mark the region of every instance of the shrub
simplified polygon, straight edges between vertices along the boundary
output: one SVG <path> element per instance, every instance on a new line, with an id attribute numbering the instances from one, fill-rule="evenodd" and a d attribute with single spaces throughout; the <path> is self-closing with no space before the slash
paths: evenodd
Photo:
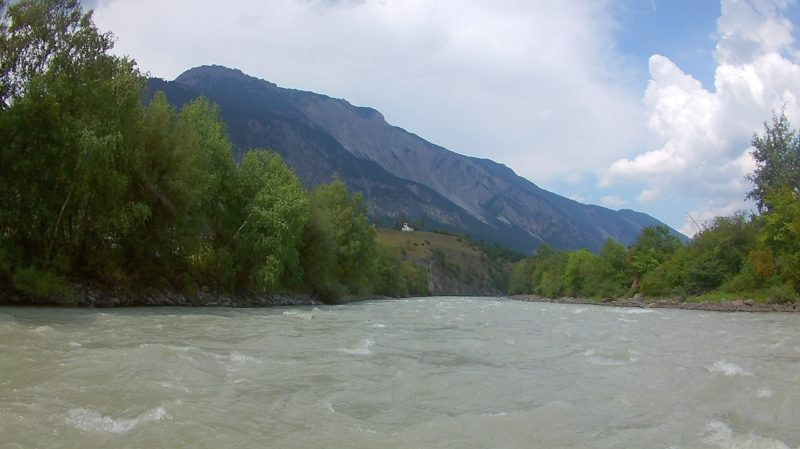
<path id="1" fill-rule="evenodd" d="M 12 286 L 21 293 L 33 300 L 72 304 L 75 300 L 75 294 L 71 286 L 62 277 L 47 271 L 42 271 L 32 267 L 17 270 L 12 277 Z"/>
<path id="2" fill-rule="evenodd" d="M 797 294 L 791 286 L 780 284 L 770 287 L 767 292 L 768 300 L 769 304 L 786 304 L 794 302 L 797 298 Z"/>

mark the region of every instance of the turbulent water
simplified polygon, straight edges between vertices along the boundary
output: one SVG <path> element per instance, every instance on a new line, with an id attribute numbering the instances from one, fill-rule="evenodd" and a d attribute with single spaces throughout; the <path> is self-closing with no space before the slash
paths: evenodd
<path id="1" fill-rule="evenodd" d="M 297 309 L 140 309 L 126 310 L 0 309 L 0 448 L 453 448 L 794 448 L 800 446 L 800 314 L 740 314 L 559 305 L 478 298 L 432 298 Z"/>

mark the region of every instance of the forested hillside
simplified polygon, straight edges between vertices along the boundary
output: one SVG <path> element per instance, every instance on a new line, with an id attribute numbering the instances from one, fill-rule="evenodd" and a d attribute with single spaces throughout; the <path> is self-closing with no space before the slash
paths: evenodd
<path id="1" fill-rule="evenodd" d="M 486 242 L 475 242 L 465 236 L 430 232 L 407 232 L 385 229 L 379 231 L 378 236 L 380 241 L 396 249 L 404 262 L 419 267 L 424 272 L 430 295 L 479 295 L 488 296 L 505 295 L 508 289 L 510 274 L 514 263 L 525 256 Z"/>

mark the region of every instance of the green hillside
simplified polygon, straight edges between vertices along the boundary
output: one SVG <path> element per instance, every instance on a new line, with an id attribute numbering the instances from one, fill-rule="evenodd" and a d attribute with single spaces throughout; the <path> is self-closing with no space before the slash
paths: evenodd
<path id="1" fill-rule="evenodd" d="M 405 232 L 397 230 L 380 229 L 378 233 L 378 240 L 398 249 L 403 259 L 425 268 L 428 274 L 430 294 L 435 295 L 499 295 L 506 294 L 512 265 L 517 256 L 494 246 L 476 243 L 460 236 L 426 232 Z"/>

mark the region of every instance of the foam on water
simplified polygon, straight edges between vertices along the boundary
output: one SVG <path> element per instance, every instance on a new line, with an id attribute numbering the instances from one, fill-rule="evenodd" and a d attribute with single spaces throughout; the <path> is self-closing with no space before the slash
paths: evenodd
<path id="1" fill-rule="evenodd" d="M 75 408 L 68 411 L 66 421 L 76 428 L 83 431 L 94 431 L 118 434 L 127 433 L 142 423 L 153 422 L 171 418 L 163 407 L 156 407 L 141 414 L 137 417 L 133 419 L 119 418 L 116 419 L 102 414 L 96 411 L 83 408 Z"/>
<path id="2" fill-rule="evenodd" d="M 742 435 L 734 433 L 730 427 L 724 423 L 719 421 L 713 421 L 706 426 L 706 430 L 708 434 L 705 439 L 705 443 L 723 449 L 791 449 L 784 442 L 774 439 L 767 438 L 757 435 L 752 434 Z"/>
<path id="3" fill-rule="evenodd" d="M 582 353 L 582 354 L 590 364 L 600 366 L 619 366 L 638 361 L 635 356 L 635 352 L 630 350 L 618 352 L 607 352 L 597 351 L 590 349 Z"/>
<path id="4" fill-rule="evenodd" d="M 622 308 L 616 309 L 616 308 L 612 310 L 617 313 L 626 314 L 648 314 L 653 313 L 656 311 L 651 309 L 633 308 Z"/>
<path id="5" fill-rule="evenodd" d="M 773 393 L 774 392 L 770 389 L 765 387 L 759 389 L 756 394 L 758 398 L 768 398 L 772 397 Z"/>
<path id="6" fill-rule="evenodd" d="M 353 355 L 364 356 L 372 354 L 371 348 L 374 344 L 374 340 L 370 338 L 366 338 L 361 340 L 355 345 L 353 347 L 340 349 L 340 351 L 348 354 Z"/>
<path id="7" fill-rule="evenodd" d="M 261 360 L 255 357 L 247 355 L 237 351 L 232 351 L 229 355 L 230 361 L 237 363 L 246 363 L 250 362 L 257 363 L 261 363 Z"/>
<path id="8" fill-rule="evenodd" d="M 283 312 L 282 315 L 286 317 L 297 319 L 306 320 L 312 320 L 318 317 L 321 311 L 320 309 L 316 307 L 309 311 L 299 310 L 288 310 Z"/>
<path id="9" fill-rule="evenodd" d="M 722 360 L 717 360 L 711 367 L 707 367 L 708 371 L 712 373 L 720 373 L 726 376 L 734 376 L 738 375 L 743 376 L 752 376 L 752 373 L 733 363 Z"/>
<path id="10" fill-rule="evenodd" d="M 83 347 L 83 345 L 77 342 L 72 341 L 68 343 L 68 346 L 71 348 L 79 348 Z"/>
<path id="11" fill-rule="evenodd" d="M 189 393 L 192 391 L 186 387 L 175 381 L 166 381 L 164 382 L 160 382 L 159 385 L 164 388 L 166 389 L 180 391 L 185 393 Z"/>

